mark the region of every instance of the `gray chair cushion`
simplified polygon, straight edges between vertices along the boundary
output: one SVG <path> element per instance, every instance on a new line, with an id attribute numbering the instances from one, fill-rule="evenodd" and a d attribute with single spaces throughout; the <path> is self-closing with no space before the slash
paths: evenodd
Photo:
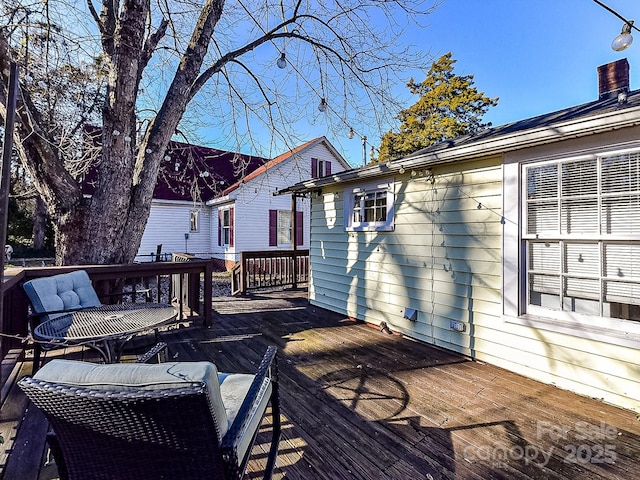
<path id="1" fill-rule="evenodd" d="M 231 374 L 219 373 L 220 389 L 222 399 L 228 420 L 228 426 L 230 428 L 238 413 L 244 399 L 255 377 L 254 375 L 246 374 Z M 251 413 L 251 417 L 245 430 L 240 435 L 237 450 L 238 459 L 243 459 L 248 449 L 251 445 L 253 435 L 259 427 L 270 398 L 272 390 L 272 384 L 269 378 L 265 378 L 260 394 L 258 405 Z"/>
<path id="2" fill-rule="evenodd" d="M 35 313 L 40 313 L 100 306 L 101 304 L 85 270 L 79 270 L 73 272 L 30 280 L 24 283 L 23 287 L 30 300 Z M 55 318 L 63 314 L 52 314 L 47 318 Z"/>
<path id="3" fill-rule="evenodd" d="M 212 362 L 171 362 L 156 364 L 98 364 L 69 360 L 55 359 L 45 364 L 34 376 L 35 379 L 67 385 L 89 387 L 99 390 L 112 391 L 159 389 L 173 389 L 198 384 L 205 385 L 210 410 L 217 424 L 219 440 L 222 440 L 230 425 L 221 393 L 217 368 Z M 226 396 L 230 398 L 236 395 L 226 388 Z M 247 376 L 253 378 L 252 374 Z"/>

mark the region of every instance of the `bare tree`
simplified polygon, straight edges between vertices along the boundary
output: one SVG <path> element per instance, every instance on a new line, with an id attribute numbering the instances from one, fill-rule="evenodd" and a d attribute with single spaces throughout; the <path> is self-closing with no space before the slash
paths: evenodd
<path id="1" fill-rule="evenodd" d="M 318 119 L 317 103 L 322 100 L 331 112 L 323 118 L 342 128 L 366 117 L 371 125 L 383 125 L 399 110 L 390 92 L 400 71 L 429 63 L 425 54 L 402 46 L 402 29 L 433 9 L 438 0 L 304 1 L 257 2 L 209 0 L 203 2 L 134 0 L 104 1 L 99 6 L 91 0 L 85 5 L 55 1 L 31 4 L 25 0 L 3 3 L 5 24 L 0 30 L 0 87 L 5 101 L 10 60 L 20 63 L 22 72 L 15 143 L 18 154 L 55 224 L 56 260 L 57 264 L 122 263 L 133 261 L 145 227 L 158 174 L 172 136 L 206 111 L 220 140 L 236 138 L 239 144 L 251 143 L 256 128 L 269 128 L 275 140 L 289 140 L 293 125 L 303 117 Z M 102 99 L 100 155 L 95 161 L 97 176 L 95 192 L 89 199 L 82 194 L 78 158 L 87 153 L 74 142 L 80 124 L 89 121 L 95 100 Z M 47 92 L 63 81 L 65 72 L 82 77 L 82 71 L 95 75 L 87 85 L 91 98 L 77 100 L 86 106 L 78 113 L 68 100 L 53 106 Z M 34 54 L 25 51 L 25 45 L 38 45 L 38 69 L 32 66 Z M 64 114 L 50 115 L 52 107 L 61 108 Z"/>

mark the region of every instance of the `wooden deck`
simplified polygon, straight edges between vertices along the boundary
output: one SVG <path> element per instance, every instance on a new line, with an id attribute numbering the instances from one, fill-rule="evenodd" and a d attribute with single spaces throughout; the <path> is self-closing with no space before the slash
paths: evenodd
<path id="1" fill-rule="evenodd" d="M 268 344 L 279 346 L 283 434 L 274 478 L 308 479 L 631 479 L 640 477 L 640 423 L 634 413 L 542 384 L 490 365 L 484 364 L 352 321 L 340 315 L 307 305 L 306 292 L 282 292 L 238 298 L 215 298 L 213 328 L 195 325 L 162 334 L 175 360 L 211 360 L 223 371 L 253 371 Z M 1 415 L 0 432 L 8 439 L 1 460 L 5 480 L 56 479 L 55 464 L 43 466 L 45 421 L 31 408 L 17 427 L 26 403 L 15 390 L 5 392 Z M 266 441 L 270 425 L 264 424 L 249 466 L 248 478 L 259 478 L 266 456 Z M 29 371 L 28 362 L 22 371 L 14 370 L 16 378 Z"/>

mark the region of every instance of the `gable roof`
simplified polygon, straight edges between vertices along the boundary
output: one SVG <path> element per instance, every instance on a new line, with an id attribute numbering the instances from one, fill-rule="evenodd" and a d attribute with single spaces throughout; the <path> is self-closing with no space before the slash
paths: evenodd
<path id="1" fill-rule="evenodd" d="M 343 163 L 343 167 L 348 166 L 342 157 L 325 137 L 321 136 L 307 142 L 289 151 L 284 153 L 265 163 L 240 180 L 231 185 L 222 192 L 221 197 L 229 194 L 241 186 L 242 184 L 250 181 L 265 173 L 276 166 L 304 151 L 321 143 L 324 143 L 325 145 L 337 159 Z"/>
<path id="2" fill-rule="evenodd" d="M 606 98 L 481 131 L 476 133 L 462 136 L 427 147 L 405 157 L 382 164 L 373 164 L 357 169 L 350 170 L 326 177 L 300 182 L 276 193 L 280 194 L 305 193 L 327 185 L 355 180 L 380 177 L 392 173 L 401 173 L 407 169 L 425 167 L 433 165 L 465 160 L 474 157 L 494 155 L 583 136 L 640 125 L 640 89 L 628 93 L 626 101 L 620 103 L 617 97 Z"/>

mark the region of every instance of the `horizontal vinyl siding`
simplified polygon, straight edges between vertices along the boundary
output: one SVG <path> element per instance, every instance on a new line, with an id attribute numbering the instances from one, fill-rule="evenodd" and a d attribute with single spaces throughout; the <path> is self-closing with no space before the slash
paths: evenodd
<path id="1" fill-rule="evenodd" d="M 162 244 L 162 252 L 167 254 L 179 252 L 185 252 L 185 233 L 189 233 L 189 238 L 186 244 L 187 252 L 209 258 L 211 254 L 210 242 L 211 216 L 210 208 L 201 208 L 199 215 L 199 232 L 190 232 L 190 214 L 194 207 L 192 202 L 176 203 L 170 204 L 154 201 L 151 208 L 150 213 L 138 253 L 140 260 L 149 260 L 151 253 L 155 254 L 157 245 Z"/>
<path id="2" fill-rule="evenodd" d="M 503 315 L 503 302 L 517 304 L 517 298 L 502 298 L 502 245 L 504 228 L 517 228 L 517 218 L 503 218 L 502 206 L 518 202 L 517 195 L 507 199 L 502 197 L 503 166 L 471 163 L 435 170 L 435 185 L 422 181 L 412 181 L 408 174 L 394 178 L 396 196 L 395 231 L 379 233 L 367 232 L 345 232 L 343 228 L 343 189 L 325 190 L 323 197 L 313 197 L 310 299 L 312 303 L 375 324 L 385 321 L 395 330 L 417 339 L 447 348 L 502 367 L 523 375 L 627 408 L 640 409 L 640 351 L 610 342 L 541 329 L 508 321 Z M 406 307 L 419 311 L 416 323 L 403 318 Z M 465 333 L 450 330 L 450 320 L 465 323 Z"/>
<path id="3" fill-rule="evenodd" d="M 310 294 L 312 303 L 339 311 L 356 318 L 374 323 L 386 322 L 393 328 L 414 337 L 471 355 L 468 332 L 461 333 L 450 330 L 450 320 L 470 322 L 479 314 L 499 322 L 501 307 L 501 177 L 501 168 L 495 162 L 460 172 L 448 170 L 434 171 L 437 178 L 434 185 L 423 180 L 414 180 L 409 174 L 395 178 L 395 228 L 393 232 L 344 232 L 342 207 L 345 193 L 337 189 L 313 200 L 312 217 L 312 283 Z M 402 317 L 407 307 L 418 311 L 416 323 Z"/>
<path id="4" fill-rule="evenodd" d="M 292 204 L 290 195 L 282 195 L 274 196 L 275 192 L 286 188 L 301 181 L 311 179 L 311 157 L 331 161 L 332 165 L 332 171 L 336 173 L 344 170 L 341 164 L 322 143 L 311 147 L 283 162 L 256 178 L 244 184 L 235 192 L 236 198 L 236 237 L 235 252 L 258 250 L 279 250 L 293 248 L 290 244 L 278 246 L 269 246 L 269 210 L 282 210 L 291 211 Z M 309 248 L 309 228 L 310 220 L 309 207 L 310 203 L 308 199 L 298 198 L 296 210 L 303 213 L 303 242 L 298 248 Z"/>

